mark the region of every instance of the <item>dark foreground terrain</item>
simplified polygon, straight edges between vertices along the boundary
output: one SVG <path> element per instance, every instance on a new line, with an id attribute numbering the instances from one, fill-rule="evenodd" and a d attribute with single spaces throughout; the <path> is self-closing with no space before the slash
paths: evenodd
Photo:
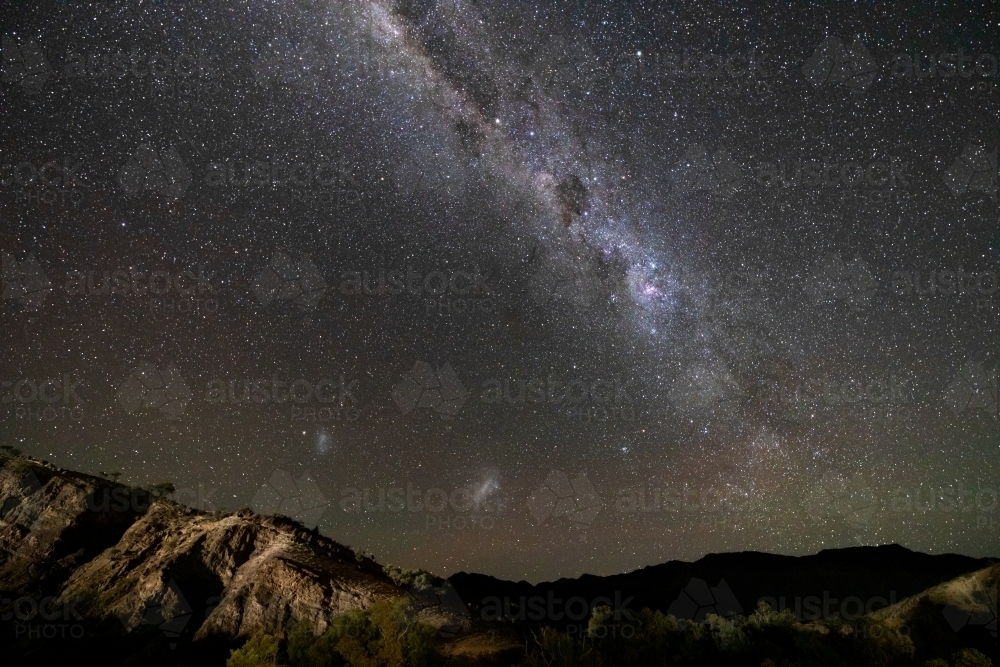
<path id="1" fill-rule="evenodd" d="M 7 664 L 52 664 L 72 660 L 100 660 L 102 665 L 304 665 L 755 665 L 945 665 L 971 667 L 997 661 L 997 590 L 1000 567 L 997 560 L 915 553 L 896 545 L 824 551 L 804 558 L 752 553 L 711 554 L 693 563 L 674 561 L 611 577 L 587 576 L 534 585 L 461 572 L 448 579 L 380 564 L 283 516 L 196 511 L 169 500 L 169 487 L 135 488 L 8 453 L 0 458 L 0 650 Z"/>

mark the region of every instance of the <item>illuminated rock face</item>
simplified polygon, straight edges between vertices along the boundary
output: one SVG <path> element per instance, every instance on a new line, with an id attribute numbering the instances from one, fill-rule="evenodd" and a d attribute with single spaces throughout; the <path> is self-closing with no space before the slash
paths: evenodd
<path id="1" fill-rule="evenodd" d="M 423 609 L 422 616 L 437 627 L 463 627 L 463 619 L 440 604 L 426 605 L 402 583 L 395 583 L 379 564 L 283 516 L 264 516 L 245 509 L 234 514 L 197 511 L 141 489 L 134 489 L 100 478 L 69 472 L 23 457 L 0 457 L 0 589 L 18 596 L 56 596 L 55 604 L 84 618 L 118 618 L 124 633 L 154 625 L 171 641 L 186 633 L 196 641 L 217 636 L 229 640 L 261 632 L 282 633 L 304 619 L 323 631 L 333 617 L 354 609 L 367 608 L 379 600 L 406 596 Z"/>

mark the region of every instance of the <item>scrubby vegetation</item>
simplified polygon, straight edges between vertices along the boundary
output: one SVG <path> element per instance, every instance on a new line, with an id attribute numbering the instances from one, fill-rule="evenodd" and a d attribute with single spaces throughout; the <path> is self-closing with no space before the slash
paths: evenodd
<path id="1" fill-rule="evenodd" d="M 918 661 L 907 629 L 888 620 L 866 617 L 848 622 L 802 624 L 788 611 L 776 613 L 764 603 L 750 616 L 726 618 L 711 614 L 702 622 L 683 621 L 657 611 L 614 612 L 608 607 L 596 607 L 582 636 L 575 636 L 544 625 L 525 631 L 525 648 L 519 667 L 639 667 L 711 665 L 741 667 L 840 667 L 847 664 L 856 667 L 922 666 L 927 667 L 991 667 L 992 661 L 980 651 L 965 648 L 946 655 Z M 435 629 L 417 620 L 412 609 L 405 601 L 379 603 L 368 610 L 351 612 L 336 619 L 326 631 L 316 636 L 310 624 L 302 624 L 290 632 L 280 652 L 278 638 L 264 636 L 252 638 L 243 648 L 233 652 L 227 667 L 286 665 L 293 667 L 422 667 L 472 665 L 468 658 L 445 658 Z"/>
<path id="2" fill-rule="evenodd" d="M 710 614 L 702 623 L 679 621 L 674 617 L 646 609 L 639 612 L 613 613 L 609 607 L 597 607 L 592 615 L 585 637 L 574 637 L 546 627 L 534 632 L 527 646 L 524 667 L 641 667 L 699 665 L 780 667 L 819 666 L 903 666 L 923 664 L 935 667 L 986 667 L 992 664 L 989 658 L 974 649 L 963 649 L 952 654 L 949 659 L 937 658 L 920 663 L 916 660 L 914 646 L 906 628 L 890 621 L 866 617 L 850 622 L 802 624 L 787 611 L 778 614 L 762 603 L 749 617 L 725 618 Z"/>
<path id="3" fill-rule="evenodd" d="M 354 610 L 336 618 L 323 633 L 316 635 L 311 623 L 302 623 L 290 632 L 286 644 L 287 663 L 294 667 L 433 667 L 444 664 L 445 660 L 435 647 L 437 633 L 434 628 L 417 620 L 411 607 L 403 599 L 393 602 L 383 601 L 366 610 Z M 264 635 L 252 638 L 241 649 L 233 651 L 226 667 L 248 667 L 276 665 L 278 644 L 276 638 Z"/>
<path id="4" fill-rule="evenodd" d="M 269 635 L 257 635 L 249 640 L 244 646 L 237 650 L 232 651 L 229 659 L 226 663 L 227 667 L 276 667 L 279 648 L 279 643 L 276 637 Z"/>
<path id="5" fill-rule="evenodd" d="M 418 569 L 406 569 L 391 565 L 386 565 L 382 569 L 391 580 L 399 586 L 407 587 L 416 590 L 424 590 L 441 587 L 444 583 L 444 579 L 424 570 Z"/>

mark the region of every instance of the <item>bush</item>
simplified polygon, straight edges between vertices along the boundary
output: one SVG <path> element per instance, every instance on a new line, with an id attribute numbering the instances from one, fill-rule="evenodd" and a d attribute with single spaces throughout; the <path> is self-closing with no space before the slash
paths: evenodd
<path id="1" fill-rule="evenodd" d="M 738 650 L 742 648 L 746 642 L 746 638 L 740 627 L 730 620 L 714 614 L 709 614 L 706 618 L 705 623 L 709 630 L 717 646 L 720 650 L 729 652 Z"/>
<path id="2" fill-rule="evenodd" d="M 390 565 L 385 565 L 383 570 L 390 579 L 399 586 L 411 587 L 421 591 L 443 586 L 444 580 L 424 570 L 416 569 L 405 569 Z"/>
<path id="3" fill-rule="evenodd" d="M 975 649 L 963 649 L 952 655 L 952 663 L 953 667 L 992 667 L 992 662 L 986 655 Z"/>
<path id="4" fill-rule="evenodd" d="M 533 634 L 535 649 L 529 649 L 526 656 L 526 664 L 531 667 L 588 667 L 599 663 L 594 661 L 595 657 L 590 647 L 568 635 L 550 627 L 542 627 L 540 634 Z"/>
<path id="5" fill-rule="evenodd" d="M 155 497 L 171 497 L 176 491 L 174 484 L 170 482 L 164 482 L 162 483 L 156 484 L 149 488 L 149 492 Z"/>
<path id="6" fill-rule="evenodd" d="M 746 624 L 756 630 L 763 630 L 776 627 L 781 628 L 791 628 L 797 624 L 797 620 L 791 611 L 786 609 L 776 613 L 766 602 L 761 601 L 754 612 L 747 618 Z"/>
<path id="7" fill-rule="evenodd" d="M 277 667 L 278 639 L 270 635 L 256 635 L 246 642 L 242 648 L 231 651 L 230 657 L 227 661 L 226 667 Z"/>
<path id="8" fill-rule="evenodd" d="M 911 638 L 898 627 L 887 621 L 864 617 L 856 625 L 854 629 L 860 636 L 860 642 L 863 652 L 873 665 L 887 665 L 902 659 L 913 659 L 915 648 Z"/>
<path id="9" fill-rule="evenodd" d="M 404 599 L 393 602 L 385 601 L 377 603 L 367 610 L 354 610 L 335 618 L 328 629 L 318 637 L 314 635 L 310 626 L 304 623 L 295 628 L 289 636 L 288 655 L 293 667 L 437 667 L 445 662 L 435 648 L 436 629 L 425 623 L 417 621 L 412 609 Z"/>

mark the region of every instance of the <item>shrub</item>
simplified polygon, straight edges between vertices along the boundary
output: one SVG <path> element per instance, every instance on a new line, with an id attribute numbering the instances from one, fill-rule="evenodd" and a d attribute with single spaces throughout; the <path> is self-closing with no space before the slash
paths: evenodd
<path id="1" fill-rule="evenodd" d="M 176 490 L 174 484 L 170 482 L 164 482 L 153 485 L 149 490 L 152 495 L 156 497 L 168 497 L 175 493 Z"/>
<path id="2" fill-rule="evenodd" d="M 953 667 L 992 667 L 992 662 L 986 655 L 975 649 L 963 649 L 952 655 L 952 661 Z"/>
<path id="3" fill-rule="evenodd" d="M 541 628 L 540 634 L 532 633 L 535 647 L 527 649 L 526 664 L 532 667 L 536 666 L 555 667 L 585 667 L 597 663 L 591 649 L 581 642 L 568 635 L 548 626 Z"/>
<path id="4" fill-rule="evenodd" d="M 226 667 L 277 667 L 278 639 L 270 635 L 262 634 L 256 635 L 246 642 L 242 648 L 231 651 L 231 657 L 227 660 Z"/>
<path id="5" fill-rule="evenodd" d="M 911 638 L 898 627 L 891 622 L 867 617 L 862 617 L 853 629 L 858 637 L 862 651 L 874 665 L 888 665 L 898 660 L 912 658 L 915 652 L 915 648 Z"/>
<path id="6" fill-rule="evenodd" d="M 444 580 L 424 570 L 416 569 L 405 569 L 390 565 L 386 565 L 382 569 L 391 580 L 399 586 L 411 587 L 417 590 L 426 590 L 440 587 L 444 584 Z"/>
<path id="7" fill-rule="evenodd" d="M 436 667 L 444 663 L 444 659 L 435 649 L 436 629 L 416 619 L 412 609 L 404 599 L 393 602 L 385 601 L 377 603 L 367 610 L 354 610 L 335 618 L 328 629 L 316 638 L 310 626 L 304 623 L 296 627 L 289 636 L 288 647 L 289 659 L 294 667 Z"/>
<path id="8" fill-rule="evenodd" d="M 738 625 L 731 621 L 723 617 L 713 614 L 709 614 L 706 618 L 705 623 L 711 634 L 718 648 L 724 651 L 736 651 L 743 647 L 746 641 L 746 637 Z"/>

